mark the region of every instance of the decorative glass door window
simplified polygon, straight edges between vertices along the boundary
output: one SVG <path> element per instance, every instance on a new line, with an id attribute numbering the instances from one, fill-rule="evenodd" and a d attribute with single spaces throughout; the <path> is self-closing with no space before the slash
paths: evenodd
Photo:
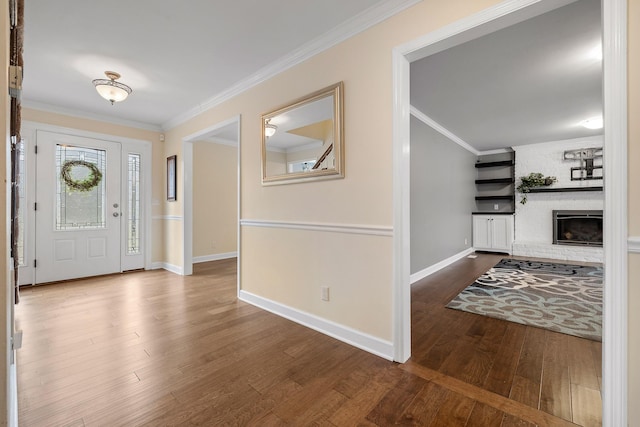
<path id="1" fill-rule="evenodd" d="M 18 171 L 17 179 L 18 193 L 17 215 L 18 219 L 17 251 L 16 255 L 20 266 L 25 266 L 25 214 L 26 210 L 24 208 L 27 202 L 26 197 L 26 171 L 25 148 L 24 140 L 22 140 L 17 143 L 18 157 L 17 163 Z"/>
<path id="2" fill-rule="evenodd" d="M 128 154 L 128 195 L 127 238 L 127 255 L 140 254 L 140 214 L 141 210 L 140 201 L 140 174 L 141 156 L 138 154 Z"/>
<path id="3" fill-rule="evenodd" d="M 102 229 L 106 228 L 106 207 L 105 194 L 106 154 L 105 150 L 64 145 L 56 145 L 56 173 L 57 179 L 56 210 L 56 230 Z"/>

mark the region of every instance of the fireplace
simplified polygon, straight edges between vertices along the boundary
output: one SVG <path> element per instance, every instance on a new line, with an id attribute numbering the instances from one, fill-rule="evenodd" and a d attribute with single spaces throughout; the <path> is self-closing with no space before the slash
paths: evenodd
<path id="1" fill-rule="evenodd" d="M 553 210 L 553 244 L 564 245 L 593 246 L 602 246 L 603 242 L 603 211 L 599 210 Z"/>

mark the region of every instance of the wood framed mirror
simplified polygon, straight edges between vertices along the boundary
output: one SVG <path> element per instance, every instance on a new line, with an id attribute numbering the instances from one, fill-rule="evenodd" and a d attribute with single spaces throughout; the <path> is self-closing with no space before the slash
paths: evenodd
<path id="1" fill-rule="evenodd" d="M 343 91 L 343 81 L 303 97 L 273 111 L 263 114 L 261 120 L 262 162 L 262 185 L 275 185 L 329 179 L 344 178 Z"/>

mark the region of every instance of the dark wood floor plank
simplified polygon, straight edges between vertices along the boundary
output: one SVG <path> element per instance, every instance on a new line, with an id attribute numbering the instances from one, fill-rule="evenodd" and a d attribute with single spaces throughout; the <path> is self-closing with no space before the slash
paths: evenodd
<path id="1" fill-rule="evenodd" d="M 405 373 L 394 387 L 387 392 L 370 413 L 366 417 L 367 420 L 377 425 L 394 425 L 406 409 L 427 384 L 425 380 L 409 373 Z"/>
<path id="2" fill-rule="evenodd" d="M 515 416 L 508 414 L 506 414 L 503 419 L 501 427 L 537 427 L 536 424 L 523 420 Z"/>
<path id="3" fill-rule="evenodd" d="M 351 394 L 350 398 L 329 417 L 328 421 L 338 426 L 347 426 L 356 425 L 366 419 L 366 416 L 372 411 L 375 406 L 383 397 L 390 390 L 388 386 L 379 382 L 374 380 L 363 384 L 359 391 Z"/>
<path id="4" fill-rule="evenodd" d="M 545 348 L 543 366 L 543 372 L 540 402 L 540 409 L 567 420 L 572 420 L 571 389 L 568 354 L 569 350 L 568 340 L 568 336 L 563 334 L 556 334 L 548 333 Z"/>
<path id="5" fill-rule="evenodd" d="M 576 384 L 571 385 L 571 393 L 572 397 L 571 401 L 574 409 L 573 414 L 574 414 L 573 421 L 575 423 L 582 426 L 594 427 L 602 425 L 601 407 L 602 405 L 601 395 L 599 391 Z"/>
<path id="6" fill-rule="evenodd" d="M 539 408 L 540 396 L 541 383 L 533 380 L 516 375 L 513 380 L 513 381 L 509 398 L 513 400 L 524 404 L 533 408 Z"/>
<path id="7" fill-rule="evenodd" d="M 474 406 L 474 400 L 461 394 L 448 391 L 447 395 L 439 408 L 433 420 L 429 425 L 434 427 L 445 426 L 465 426 L 467 423 Z"/>
<path id="8" fill-rule="evenodd" d="M 520 359 L 516 373 L 517 376 L 527 379 L 535 383 L 540 383 L 542 376 L 542 368 L 544 359 L 545 337 L 545 330 L 537 328 L 527 328 L 524 341 L 521 352 Z"/>
<path id="9" fill-rule="evenodd" d="M 480 385 L 484 383 L 494 363 L 496 354 L 499 350 L 507 328 L 505 322 L 482 316 L 476 316 L 475 320 L 465 335 L 458 340 L 458 346 L 442 366 L 440 370 L 447 374 L 475 385 Z"/>
<path id="10" fill-rule="evenodd" d="M 429 382 L 425 386 L 416 396 L 397 420 L 396 424 L 404 425 L 423 426 L 427 426 L 431 424 L 446 401 L 453 392 L 433 382 Z"/>
<path id="11" fill-rule="evenodd" d="M 488 390 L 503 396 L 509 396 L 513 382 L 514 377 L 519 363 L 522 352 L 522 346 L 524 342 L 526 327 L 509 321 L 502 342 L 496 353 L 494 361 L 483 386 Z"/>
<path id="12" fill-rule="evenodd" d="M 592 342 L 585 340 L 575 340 L 572 346 L 572 350 L 569 355 L 571 359 L 570 369 L 571 383 L 596 390 L 599 390 L 599 383 L 600 369 L 597 365 L 598 360 L 594 360 L 592 349 Z"/>
<path id="13" fill-rule="evenodd" d="M 503 418 L 505 414 L 501 411 L 488 405 L 478 402 L 476 402 L 467 422 L 465 427 L 500 427 L 502 424 Z"/>

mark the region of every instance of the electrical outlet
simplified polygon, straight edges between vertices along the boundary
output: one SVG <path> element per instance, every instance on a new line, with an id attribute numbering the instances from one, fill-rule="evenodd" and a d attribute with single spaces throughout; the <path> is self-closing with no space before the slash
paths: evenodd
<path id="1" fill-rule="evenodd" d="M 321 288 L 321 300 L 325 301 L 329 301 L 329 287 L 324 286 L 322 287 Z"/>
<path id="2" fill-rule="evenodd" d="M 497 211 L 499 210 L 499 204 L 494 204 L 494 210 Z"/>
<path id="3" fill-rule="evenodd" d="M 466 237 L 464 240 L 464 244 L 467 245 L 468 245 L 468 240 Z"/>

